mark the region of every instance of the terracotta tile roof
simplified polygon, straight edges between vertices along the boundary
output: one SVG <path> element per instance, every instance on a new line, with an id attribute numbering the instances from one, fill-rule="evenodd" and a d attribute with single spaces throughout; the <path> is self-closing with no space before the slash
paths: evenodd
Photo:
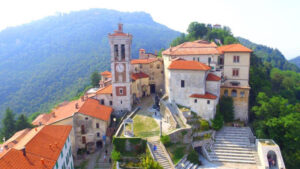
<path id="1" fill-rule="evenodd" d="M 26 156 L 24 156 L 22 151 L 21 150 L 11 149 L 0 159 L 0 168 L 3 169 L 49 169 L 53 168 L 56 162 L 56 161 L 43 158 L 42 158 L 39 156 L 33 154 L 27 153 Z M 42 162 L 43 159 L 43 164 Z"/>
<path id="2" fill-rule="evenodd" d="M 36 125 L 40 125 L 40 122 L 42 124 L 46 124 L 47 122 L 51 118 L 51 114 L 43 113 L 44 114 L 40 114 L 40 115 L 36 117 L 34 121 L 32 121 L 32 124 L 38 126 Z"/>
<path id="3" fill-rule="evenodd" d="M 80 99 L 69 102 L 65 102 L 63 105 L 59 106 L 52 110 L 52 111 L 49 115 L 50 117 L 48 121 L 46 122 L 41 121 L 43 125 L 44 124 L 51 124 L 58 121 L 68 118 L 73 116 L 74 113 L 78 111 L 78 110 L 83 104 L 85 102 Z M 35 119 L 35 121 L 34 119 L 35 124 L 39 124 L 40 121 L 39 121 Z M 78 108 L 76 110 L 76 104 L 78 104 Z"/>
<path id="4" fill-rule="evenodd" d="M 169 65 L 168 69 L 172 69 L 185 70 L 199 70 L 206 71 L 211 69 L 210 67 L 203 63 L 195 61 L 175 60 L 177 61 L 171 61 L 173 62 Z"/>
<path id="5" fill-rule="evenodd" d="M 31 129 L 33 130 L 29 131 L 35 135 L 29 139 L 24 137 L 21 142 L 25 143 L 15 147 L 9 150 L 5 155 L 1 157 L 0 162 L 0 168 L 7 168 L 26 169 L 30 169 L 53 168 L 56 162 L 67 139 L 72 128 L 72 126 L 50 125 L 46 126 Z M 25 147 L 26 156 L 24 156 L 22 150 Z M 34 135 L 29 133 L 26 135 Z"/>
<path id="6" fill-rule="evenodd" d="M 193 94 L 189 97 L 196 98 L 211 99 L 215 99 L 218 97 L 210 93 L 206 92 L 205 94 Z"/>
<path id="7" fill-rule="evenodd" d="M 240 44 L 231 44 L 229 45 L 225 45 L 218 47 L 218 51 L 221 53 L 230 52 L 252 52 L 252 50 Z"/>
<path id="8" fill-rule="evenodd" d="M 109 85 L 100 89 L 96 92 L 97 95 L 102 94 L 112 94 L 112 85 Z"/>
<path id="9" fill-rule="evenodd" d="M 135 80 L 144 78 L 148 78 L 150 76 L 142 72 L 138 72 L 140 73 L 133 73 L 131 76 L 132 79 Z"/>
<path id="10" fill-rule="evenodd" d="M 213 42 L 209 42 L 201 40 L 197 40 L 199 41 L 189 42 L 185 42 L 179 45 L 174 47 L 170 47 L 170 48 L 162 52 L 163 55 L 182 56 L 189 55 L 196 55 L 215 54 L 219 54 L 219 52 L 217 49 L 217 45 Z"/>
<path id="11" fill-rule="evenodd" d="M 219 81 L 222 79 L 216 75 L 212 74 L 214 73 L 209 73 L 207 76 L 206 80 L 209 81 Z"/>
<path id="12" fill-rule="evenodd" d="M 116 31 L 112 34 L 109 35 L 111 36 L 130 36 L 132 35 L 125 33 Z"/>
<path id="13" fill-rule="evenodd" d="M 131 64 L 148 64 L 154 62 L 158 60 L 158 58 L 151 58 L 147 59 L 137 59 L 131 60 Z"/>
<path id="14" fill-rule="evenodd" d="M 100 119 L 105 121 L 109 121 L 111 113 L 113 112 L 113 109 L 111 107 L 103 105 L 100 104 L 98 100 L 90 98 L 88 98 L 88 99 L 82 106 L 79 110 L 78 112 L 86 115 Z"/>
<path id="15" fill-rule="evenodd" d="M 105 71 L 101 73 L 100 72 L 101 76 L 105 76 L 106 77 L 111 78 L 112 76 L 111 72 L 107 71 Z"/>

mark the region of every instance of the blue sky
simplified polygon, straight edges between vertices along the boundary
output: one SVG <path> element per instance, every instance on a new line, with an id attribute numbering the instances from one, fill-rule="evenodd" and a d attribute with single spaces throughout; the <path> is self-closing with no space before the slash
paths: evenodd
<path id="1" fill-rule="evenodd" d="M 278 49 L 289 59 L 300 55 L 300 0 L 250 0 L 246 1 L 242 0 L 155 0 L 87 0 L 80 1 L 74 0 L 28 0 L 24 1 L 10 0 L 6 0 L 0 3 L 0 30 L 10 26 L 18 25 L 42 18 L 46 16 L 52 15 L 58 12 L 64 12 L 77 11 L 82 9 L 97 8 L 103 8 L 114 9 L 122 11 L 144 11 L 151 14 L 154 20 L 178 31 L 185 32 L 189 23 L 193 21 L 208 23 L 225 25 L 230 27 L 235 36 L 240 36 L 248 39 L 256 43 L 262 44 Z"/>

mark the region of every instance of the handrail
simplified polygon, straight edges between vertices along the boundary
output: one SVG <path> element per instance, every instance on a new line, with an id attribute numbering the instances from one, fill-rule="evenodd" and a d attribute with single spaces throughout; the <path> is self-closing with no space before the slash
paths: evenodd
<path id="1" fill-rule="evenodd" d="M 148 141 L 147 142 L 147 146 L 153 159 L 156 160 L 156 158 L 155 158 L 151 148 Z"/>

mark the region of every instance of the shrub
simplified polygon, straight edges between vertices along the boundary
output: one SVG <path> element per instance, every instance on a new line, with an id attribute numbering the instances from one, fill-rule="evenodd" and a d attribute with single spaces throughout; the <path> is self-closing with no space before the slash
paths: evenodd
<path id="1" fill-rule="evenodd" d="M 121 156 L 120 152 L 116 151 L 116 150 L 114 147 L 111 153 L 111 159 L 115 161 L 119 161 L 121 157 Z"/>
<path id="2" fill-rule="evenodd" d="M 140 138 L 122 138 L 114 137 L 112 143 L 113 141 L 114 148 L 115 146 L 116 151 L 121 152 L 123 155 L 128 153 L 133 154 L 141 154 L 145 152 L 146 148 L 146 141 Z M 128 152 L 125 148 L 126 147 L 126 143 L 127 139 L 130 143 L 132 151 Z"/>
<path id="3" fill-rule="evenodd" d="M 163 144 L 167 147 L 171 145 L 170 136 L 168 135 L 164 135 L 166 136 L 161 136 L 161 138 L 160 139 Z"/>
<path id="4" fill-rule="evenodd" d="M 200 120 L 200 128 L 202 131 L 206 131 L 209 130 L 209 125 L 208 121 L 204 120 Z"/>
<path id="5" fill-rule="evenodd" d="M 201 165 L 202 164 L 200 160 L 199 162 L 199 155 L 194 149 L 188 154 L 187 159 L 187 160 L 195 164 Z"/>
<path id="6" fill-rule="evenodd" d="M 142 168 L 145 169 L 163 169 L 162 165 L 161 167 L 160 164 L 152 159 L 153 158 L 148 155 L 147 155 L 143 157 L 142 156 L 141 164 Z"/>

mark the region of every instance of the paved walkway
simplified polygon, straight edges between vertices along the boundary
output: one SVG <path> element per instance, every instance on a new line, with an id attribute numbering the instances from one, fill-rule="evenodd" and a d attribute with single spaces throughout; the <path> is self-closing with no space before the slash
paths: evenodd
<path id="1" fill-rule="evenodd" d="M 110 144 L 108 145 L 107 145 L 101 149 L 92 154 L 88 155 L 87 158 L 89 161 L 87 167 L 87 169 L 95 169 L 106 168 L 110 167 L 109 160 L 112 149 L 112 145 Z M 106 156 L 105 150 L 107 150 L 107 154 Z M 105 155 L 105 159 L 104 157 Z"/>

